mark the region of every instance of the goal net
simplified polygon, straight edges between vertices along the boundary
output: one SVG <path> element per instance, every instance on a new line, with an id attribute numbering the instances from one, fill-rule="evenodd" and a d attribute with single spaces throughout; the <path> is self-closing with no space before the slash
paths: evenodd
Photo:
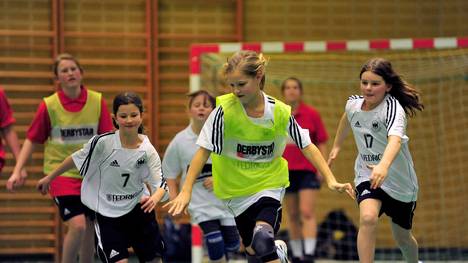
<path id="1" fill-rule="evenodd" d="M 284 79 L 293 76 L 301 79 L 304 85 L 304 101 L 319 111 L 329 134 L 328 146 L 330 150 L 340 116 L 343 115 L 345 103 L 350 95 L 359 94 L 359 74 L 361 66 L 370 58 L 379 56 L 390 60 L 397 72 L 421 91 L 425 110 L 408 119 L 407 133 L 410 138 L 409 144 L 418 177 L 420 188 L 413 226 L 413 232 L 419 243 L 421 260 L 462 260 L 468 258 L 468 132 L 468 47 L 459 45 L 452 48 L 415 48 L 401 49 L 397 48 L 358 50 L 329 50 L 325 52 L 262 52 L 269 60 L 266 70 L 266 81 L 265 92 L 281 99 L 280 85 Z M 351 259 L 357 256 L 355 239 L 346 238 L 350 221 L 357 229 L 360 221 L 357 204 L 343 195 L 336 194 L 322 187 L 316 208 L 318 223 L 323 223 L 320 230 L 322 235 L 318 241 L 319 257 L 334 259 Z M 222 48 L 213 48 L 212 44 L 205 52 L 199 52 L 198 87 L 209 90 L 218 95 L 229 91 L 219 70 L 233 52 L 222 53 Z M 383 215 L 379 221 L 376 245 L 376 258 L 383 260 L 401 260 L 402 256 L 392 237 L 389 217 Z M 333 170 L 339 181 L 353 182 L 354 177 L 353 167 L 357 152 L 352 136 L 349 135 Z M 284 213 L 282 230 L 287 234 L 288 220 Z M 349 220 L 336 216 L 336 212 L 345 214 Z"/>

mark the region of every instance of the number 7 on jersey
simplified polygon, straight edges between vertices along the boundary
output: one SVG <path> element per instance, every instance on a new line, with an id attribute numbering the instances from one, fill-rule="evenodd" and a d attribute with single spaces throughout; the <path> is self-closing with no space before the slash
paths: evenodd
<path id="1" fill-rule="evenodd" d="M 130 176 L 130 174 L 126 173 L 125 173 L 120 176 L 125 177 L 125 181 L 124 182 L 123 187 L 126 187 L 128 181 Z"/>

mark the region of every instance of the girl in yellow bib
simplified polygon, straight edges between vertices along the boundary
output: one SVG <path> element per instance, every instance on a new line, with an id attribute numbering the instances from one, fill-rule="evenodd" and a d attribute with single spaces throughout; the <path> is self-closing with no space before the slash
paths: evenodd
<path id="1" fill-rule="evenodd" d="M 353 187 L 348 183 L 344 184 L 338 183 L 315 145 L 311 143 L 307 130 L 301 128 L 291 115 L 290 107 L 278 100 L 264 93 L 266 59 L 262 55 L 252 51 L 239 51 L 232 56 L 224 66 L 223 71 L 232 93 L 217 98 L 217 106 L 206 121 L 197 141 L 200 147 L 192 159 L 185 182 L 179 195 L 167 205 L 171 214 L 176 215 L 186 210 L 191 197 L 194 182 L 211 153 L 214 190 L 215 195 L 224 202 L 235 217 L 237 226 L 246 250 L 248 262 L 287 262 L 287 250 L 284 241 L 274 239 L 281 222 L 281 203 L 286 188 L 289 184 L 287 162 L 282 156 L 288 136 L 294 141 L 308 159 L 323 175 L 329 188 L 341 192 L 345 191 L 353 198 Z"/>
<path id="2" fill-rule="evenodd" d="M 43 99 L 34 117 L 17 160 L 15 168 L 7 183 L 7 188 L 11 190 L 22 185 L 25 179 L 20 172 L 25 166 L 27 160 L 32 154 L 37 144 L 44 144 L 44 163 L 43 170 L 44 174 L 49 174 L 69 155 L 82 147 L 82 145 L 95 135 L 107 132 L 113 129 L 111 118 L 104 99 L 100 93 L 88 89 L 82 84 L 83 70 L 78 60 L 68 54 L 62 54 L 56 57 L 53 69 L 55 79 L 59 84 L 58 91 Z M 60 175 L 51 185 L 50 192 L 59 209 L 62 220 L 67 223 L 68 229 L 63 242 L 63 253 L 61 262 L 75 262 L 79 253 L 81 262 L 92 262 L 94 258 L 93 240 L 94 234 L 89 215 L 85 216 L 88 210 L 80 201 L 80 192 L 82 180 L 77 169 L 74 169 Z"/>

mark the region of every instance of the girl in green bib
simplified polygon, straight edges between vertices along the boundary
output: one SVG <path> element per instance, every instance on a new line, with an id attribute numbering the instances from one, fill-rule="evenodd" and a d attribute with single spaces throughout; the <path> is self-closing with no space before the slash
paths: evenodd
<path id="1" fill-rule="evenodd" d="M 307 130 L 300 127 L 291 115 L 290 107 L 278 100 L 264 93 L 266 59 L 262 55 L 252 51 L 239 51 L 232 56 L 224 66 L 223 72 L 233 93 L 217 97 L 217 106 L 206 121 L 197 141 L 200 147 L 192 159 L 185 182 L 178 196 L 165 206 L 170 207 L 169 213 L 176 215 L 185 211 L 190 200 L 195 179 L 210 156 L 212 160 L 213 188 L 215 195 L 222 200 L 233 214 L 246 251 L 248 262 L 287 262 L 287 248 L 283 241 L 274 239 L 281 222 L 281 204 L 286 188 L 289 184 L 287 162 L 282 156 L 289 136 L 302 151 L 306 157 L 321 173 L 330 189 L 341 192 L 345 191 L 354 199 L 353 189 L 350 183 L 343 184 L 338 183 L 316 146 L 311 143 Z"/>

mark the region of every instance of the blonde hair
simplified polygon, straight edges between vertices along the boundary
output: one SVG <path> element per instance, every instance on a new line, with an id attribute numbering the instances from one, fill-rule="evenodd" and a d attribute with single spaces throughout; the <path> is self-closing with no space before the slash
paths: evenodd
<path id="1" fill-rule="evenodd" d="M 61 61 L 64 60 L 70 60 L 74 62 L 77 66 L 79 69 L 81 73 L 83 73 L 83 69 L 81 65 L 77 59 L 71 55 L 67 53 L 62 53 L 56 56 L 53 66 L 53 71 L 56 77 L 57 75 L 58 77 L 58 67 Z"/>
<path id="2" fill-rule="evenodd" d="M 265 70 L 267 63 L 266 59 L 262 53 L 258 53 L 254 51 L 248 50 L 244 50 L 234 53 L 227 61 L 223 67 L 223 74 L 225 75 L 232 72 L 236 69 L 240 70 L 246 75 L 250 77 L 256 77 L 260 73 L 263 75 L 260 84 L 260 89 L 263 90 L 265 83 Z"/>

